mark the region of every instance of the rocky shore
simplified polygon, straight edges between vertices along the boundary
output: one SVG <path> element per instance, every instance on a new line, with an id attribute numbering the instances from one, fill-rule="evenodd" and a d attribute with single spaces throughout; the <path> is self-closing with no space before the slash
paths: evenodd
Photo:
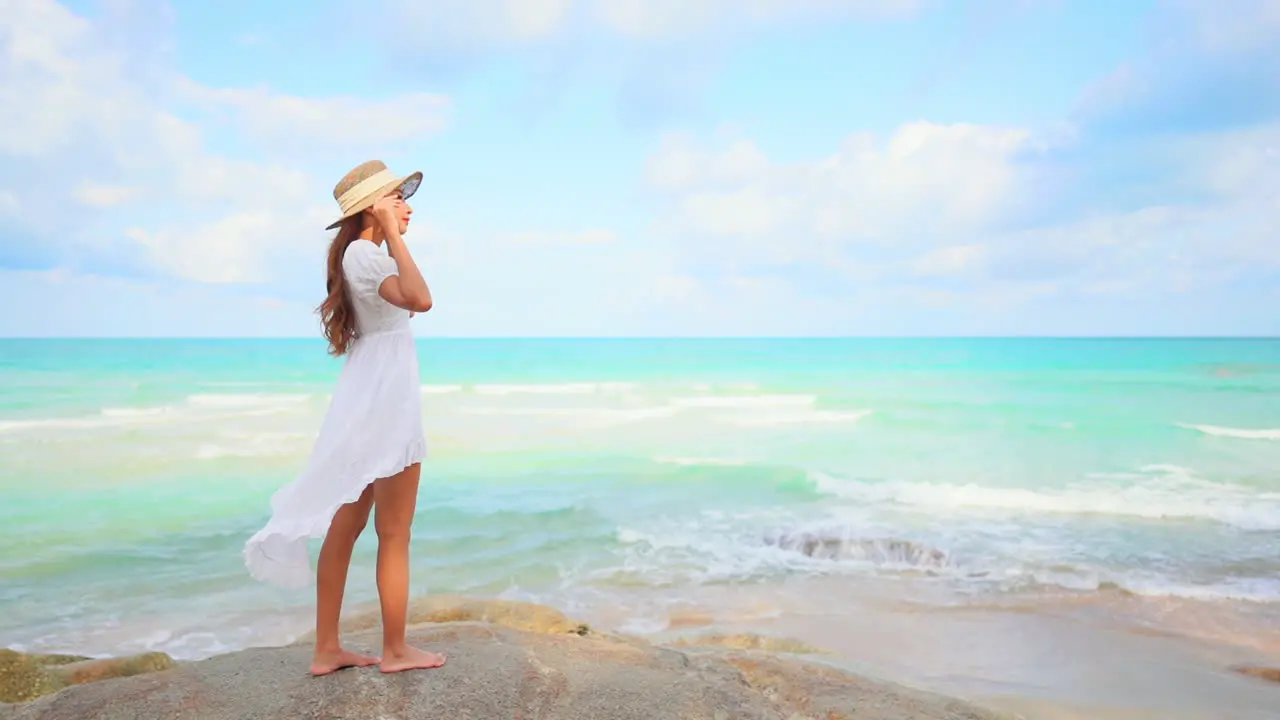
<path id="1" fill-rule="evenodd" d="M 176 719 L 223 720 L 322 718 L 492 720 L 879 720 L 994 720 L 1003 716 L 964 702 L 846 673 L 821 662 L 821 650 L 783 639 L 723 635 L 687 636 L 666 646 L 595 631 L 550 608 L 521 603 L 436 597 L 417 600 L 412 609 L 412 640 L 449 657 L 442 669 L 383 676 L 376 668 L 350 669 L 317 679 L 307 674 L 311 650 L 305 639 L 289 647 L 249 649 L 196 662 L 178 663 L 159 653 L 115 660 L 0 652 L 0 720 Z M 345 620 L 347 644 L 353 649 L 377 651 L 377 614 L 370 610 Z"/>

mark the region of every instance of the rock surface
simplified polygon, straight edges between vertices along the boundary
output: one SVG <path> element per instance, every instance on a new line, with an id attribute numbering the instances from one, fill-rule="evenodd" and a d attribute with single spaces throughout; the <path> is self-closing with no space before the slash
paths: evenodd
<path id="1" fill-rule="evenodd" d="M 407 621 L 409 625 L 469 621 L 489 623 L 527 632 L 545 634 L 570 634 L 585 635 L 590 631 L 587 625 L 572 620 L 554 608 L 531 603 L 494 599 L 474 598 L 452 595 L 432 595 L 412 599 L 408 608 Z M 355 611 L 342 619 L 341 626 L 342 632 L 347 633 L 380 627 L 381 617 L 377 605 Z M 311 632 L 299 639 L 308 643 L 314 637 Z"/>
<path id="2" fill-rule="evenodd" d="M 16 703 L 29 701 L 41 696 L 56 692 L 66 687 L 109 679 L 165 670 L 175 666 L 173 659 L 165 653 L 152 653 L 120 658 L 94 659 L 79 656 L 26 654 L 5 649 L 0 651 L 0 702 Z"/>
<path id="3" fill-rule="evenodd" d="M 749 650 L 761 650 L 793 654 L 827 654 L 825 650 L 794 639 L 741 633 L 731 634 L 708 633 L 706 634 L 679 638 L 668 644 L 679 647 L 719 647 Z"/>
<path id="4" fill-rule="evenodd" d="M 407 720 L 415 719 L 490 720 L 993 720 L 997 715 L 962 702 L 858 677 L 826 666 L 752 650 L 657 646 L 635 639 L 570 631 L 572 624 L 553 634 L 530 632 L 488 622 L 454 621 L 413 627 L 412 640 L 450 658 L 444 668 L 383 676 L 376 668 L 348 669 L 320 679 L 307 675 L 311 648 L 304 643 L 282 648 L 250 649 L 151 673 L 75 686 L 25 704 L 0 706 L 3 720 L 173 719 L 178 720 L 320 719 Z M 379 633 L 372 629 L 347 637 L 350 648 L 376 651 Z"/>
<path id="5" fill-rule="evenodd" d="M 49 673 L 36 657 L 6 649 L 0 651 L 0 702 L 24 702 L 56 691 L 66 686 Z"/>
<path id="6" fill-rule="evenodd" d="M 1280 683 L 1280 667 L 1244 666 L 1237 666 L 1232 668 L 1232 670 L 1241 674 L 1276 683 Z"/>

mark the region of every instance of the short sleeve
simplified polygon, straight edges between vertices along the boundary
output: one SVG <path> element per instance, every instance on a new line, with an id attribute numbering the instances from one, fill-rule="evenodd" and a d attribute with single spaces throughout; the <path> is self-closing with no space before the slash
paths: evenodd
<path id="1" fill-rule="evenodd" d="M 398 268 L 394 259 L 387 254 L 385 250 L 371 242 L 359 240 L 348 246 L 343 259 L 343 270 L 349 285 L 355 294 L 362 296 L 376 296 L 383 281 L 389 276 L 398 274 Z"/>

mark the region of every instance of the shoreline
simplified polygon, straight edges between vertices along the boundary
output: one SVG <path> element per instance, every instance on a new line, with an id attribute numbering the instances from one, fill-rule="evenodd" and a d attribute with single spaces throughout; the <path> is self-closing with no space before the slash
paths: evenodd
<path id="1" fill-rule="evenodd" d="M 904 688 L 991 711 L 991 716 L 1040 720 L 1208 720 L 1265 718 L 1280 698 L 1279 672 L 1280 657 L 1170 634 L 1133 632 L 1126 634 L 1072 617 L 985 608 L 955 612 L 887 607 L 860 597 L 856 612 L 832 613 L 758 608 L 754 614 L 726 603 L 718 617 L 691 604 L 672 614 L 665 631 L 641 634 L 621 633 L 606 620 L 602 626 L 574 619 L 551 606 L 506 600 L 433 594 L 414 599 L 410 617 L 416 631 L 461 623 L 481 623 L 522 633 L 595 638 L 653 648 L 695 653 L 708 648 L 764 654 L 820 665 L 884 688 Z M 138 657 L 81 661 L 92 680 L 167 670 L 225 664 L 264 652 L 307 653 L 309 640 L 305 634 L 287 645 L 251 647 L 198 660 L 166 663 L 154 653 L 141 665 Z M 343 632 L 357 644 L 376 645 L 377 607 L 353 606 L 344 617 Z M 0 717 L 29 717 L 13 710 L 0 705 Z M 803 589 L 806 593 L 824 589 L 812 580 Z M 0 687 L 7 687 L 5 673 L 0 671 Z M 12 675 L 13 663 L 0 663 Z M 1258 668 L 1252 676 L 1242 669 Z"/>

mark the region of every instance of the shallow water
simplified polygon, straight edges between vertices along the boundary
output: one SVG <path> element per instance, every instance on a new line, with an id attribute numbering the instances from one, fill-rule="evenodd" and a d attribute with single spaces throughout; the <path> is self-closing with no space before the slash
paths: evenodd
<path id="1" fill-rule="evenodd" d="M 587 614 L 619 613 L 616 625 L 640 632 L 665 629 L 673 605 L 710 587 L 759 596 L 801 578 L 835 578 L 853 587 L 873 581 L 930 606 L 1053 605 L 1064 596 L 1108 599 L 1106 613 L 1122 612 L 1114 597 L 1146 599 L 1150 608 L 1190 601 L 1219 619 L 1216 634 L 1265 642 L 1280 609 L 1280 340 L 1054 340 L 466 341 L 420 341 L 425 420 L 431 449 L 414 529 L 415 590 L 533 598 Z M 6 341 L 0 341 L 0 646 L 107 654 L 159 648 L 184 659 L 292 639 L 310 623 L 310 591 L 285 591 L 253 582 L 240 564 L 243 541 L 264 522 L 271 493 L 301 468 L 340 365 L 312 341 Z M 373 599 L 373 537 L 359 544 L 348 597 L 355 603 Z M 1168 612 L 1142 610 L 1133 623 L 1177 624 Z"/>

